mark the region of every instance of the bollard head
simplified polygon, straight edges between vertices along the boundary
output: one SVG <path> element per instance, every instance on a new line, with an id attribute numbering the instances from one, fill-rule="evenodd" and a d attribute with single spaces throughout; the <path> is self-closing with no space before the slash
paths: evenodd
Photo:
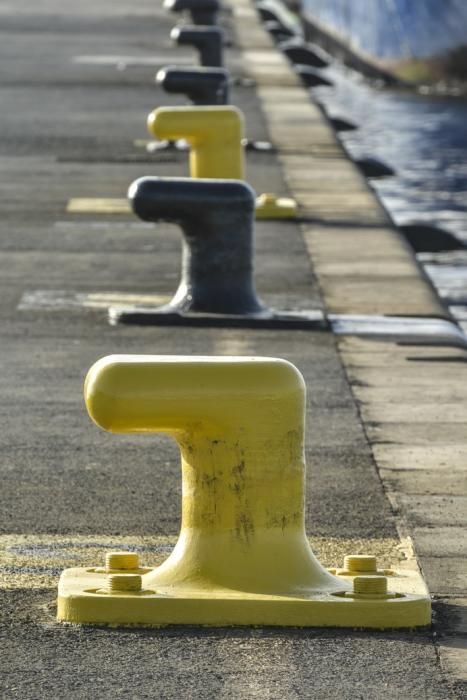
<path id="1" fill-rule="evenodd" d="M 199 53 L 201 65 L 205 67 L 223 67 L 223 48 L 225 41 L 225 36 L 224 32 L 220 27 L 208 26 L 188 26 L 174 27 L 171 32 L 170 37 L 177 45 L 190 45 L 196 48 Z"/>
<path id="2" fill-rule="evenodd" d="M 135 213 L 143 220 L 156 222 L 167 221 L 180 225 L 184 236 L 181 279 L 178 290 L 169 305 L 172 310 L 238 315 L 258 314 L 264 309 L 256 294 L 254 283 L 253 248 L 255 193 L 247 183 L 233 180 L 210 180 L 183 178 L 147 178 L 139 179 L 131 185 L 128 195 Z"/>
<path id="3" fill-rule="evenodd" d="M 289 443 L 289 447 L 279 460 L 285 466 L 292 459 L 294 468 L 290 474 L 291 482 L 296 477 L 303 478 L 304 465 L 302 448 L 306 386 L 303 377 L 296 367 L 285 360 L 267 357 L 112 355 L 101 359 L 91 367 L 85 379 L 84 396 L 89 415 L 100 428 L 113 433 L 164 432 L 179 437 L 179 431 L 211 433 L 225 430 L 224 438 L 228 443 L 236 434 L 243 434 L 254 441 L 271 440 L 271 446 L 278 439 Z M 261 476 L 263 468 L 268 472 L 267 451 L 261 456 L 267 461 L 258 463 L 253 454 L 253 469 Z M 245 443 L 243 452 L 249 453 L 250 445 Z M 272 462 L 277 463 L 277 456 L 270 454 Z M 296 505 L 302 515 L 302 505 L 299 501 Z M 304 521 L 299 517 L 298 522 L 301 527 Z"/>
<path id="4" fill-rule="evenodd" d="M 175 13 L 186 12 L 190 13 L 193 23 L 199 25 L 212 25 L 216 24 L 218 15 L 220 8 L 220 4 L 219 0 L 164 0 L 163 6 L 167 10 Z"/>
<path id="5" fill-rule="evenodd" d="M 167 93 L 184 94 L 196 105 L 224 105 L 228 103 L 229 72 L 219 68 L 180 68 L 169 66 L 160 70 L 156 76 L 156 81 Z"/>
<path id="6" fill-rule="evenodd" d="M 190 145 L 190 176 L 198 178 L 244 179 L 244 157 L 242 143 L 244 125 L 242 112 L 233 106 L 201 106 L 197 107 L 162 107 L 155 110 L 148 116 L 148 129 L 151 135 L 160 140 L 170 140 L 185 139 Z"/>
<path id="7" fill-rule="evenodd" d="M 235 217 L 235 224 L 253 226 L 253 216 L 255 208 L 255 194 L 250 185 L 243 181 L 179 178 L 144 177 L 133 182 L 128 191 L 128 196 L 135 214 L 141 219 L 154 222 L 165 221 L 178 224 L 188 230 L 197 225 L 205 226 L 204 235 L 215 235 L 215 230 L 207 231 L 211 226 L 211 220 L 227 222 L 230 216 Z M 231 241 L 232 247 L 236 241 Z"/>

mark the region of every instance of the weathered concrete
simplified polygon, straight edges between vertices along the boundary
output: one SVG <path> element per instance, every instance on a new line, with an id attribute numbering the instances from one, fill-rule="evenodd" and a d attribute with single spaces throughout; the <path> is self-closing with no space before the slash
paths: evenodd
<path id="1" fill-rule="evenodd" d="M 421 566 L 432 594 L 439 598 L 440 657 L 444 668 L 455 678 L 459 689 L 466 679 L 467 657 L 465 629 L 451 625 L 450 596 L 459 596 L 456 607 L 462 620 L 465 615 L 463 596 L 466 590 L 465 554 L 467 550 L 466 523 L 467 504 L 466 489 L 467 434 L 465 427 L 467 406 L 464 377 L 467 370 L 467 352 L 453 348 L 404 346 L 351 339 L 340 342 L 341 351 L 354 394 L 361 403 L 361 413 L 381 477 L 392 502 L 412 534 Z M 443 631 L 450 636 L 443 639 Z"/>

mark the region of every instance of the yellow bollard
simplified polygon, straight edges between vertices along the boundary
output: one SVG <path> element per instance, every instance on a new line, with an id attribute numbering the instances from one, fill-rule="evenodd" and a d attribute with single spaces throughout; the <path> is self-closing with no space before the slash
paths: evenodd
<path id="1" fill-rule="evenodd" d="M 207 107 L 199 106 L 195 108 L 187 107 L 162 107 L 155 110 L 148 116 L 148 130 L 155 137 L 161 140 L 186 140 L 190 146 L 190 176 L 196 178 L 209 178 L 245 180 L 244 156 L 241 141 L 243 134 L 243 116 L 240 110 L 232 106 Z"/>
<path id="2" fill-rule="evenodd" d="M 160 140 L 186 140 L 190 146 L 190 176 L 197 178 L 211 178 L 245 180 L 245 168 L 243 147 L 241 143 L 244 131 L 244 121 L 242 112 L 234 106 L 222 106 L 212 107 L 198 106 L 194 107 L 160 107 L 148 115 L 148 128 L 151 135 Z M 256 218 L 263 219 L 292 218 L 296 216 L 297 209 L 295 201 L 289 198 L 279 198 L 270 193 L 258 197 L 256 205 Z"/>
<path id="3" fill-rule="evenodd" d="M 410 627 L 430 623 L 429 598 L 387 593 L 383 584 L 355 585 L 324 570 L 313 554 L 304 529 L 304 493 L 305 471 L 303 443 L 305 404 L 305 384 L 298 370 L 287 361 L 272 358 L 111 356 L 98 361 L 89 371 L 85 384 L 85 399 L 89 414 L 98 426 L 114 433 L 161 432 L 172 436 L 180 447 L 182 462 L 182 520 L 180 536 L 172 553 L 162 565 L 153 569 L 131 569 L 81 568 L 65 570 L 60 579 L 58 601 L 58 620 L 80 623 L 136 624 L 157 626 L 171 624 L 396 627 Z M 139 566 L 138 560 L 117 551 L 111 559 L 111 566 Z"/>

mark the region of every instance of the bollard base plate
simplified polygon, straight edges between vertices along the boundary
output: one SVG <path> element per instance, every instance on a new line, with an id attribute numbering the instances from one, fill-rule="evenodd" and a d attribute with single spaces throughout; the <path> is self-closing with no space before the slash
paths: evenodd
<path id="1" fill-rule="evenodd" d="M 214 588 L 208 591 L 188 588 L 163 587 L 159 590 L 145 589 L 144 580 L 153 576 L 154 570 L 143 576 L 143 586 L 141 591 L 133 593 L 109 593 L 105 591 L 105 573 L 98 573 L 95 569 L 73 568 L 64 571 L 60 579 L 58 595 L 58 620 L 68 623 L 141 626 L 196 625 L 221 626 L 252 626 L 337 627 L 378 629 L 389 628 L 410 628 L 429 625 L 431 620 L 431 606 L 429 596 L 393 594 L 384 599 L 371 598 L 365 599 L 353 596 L 344 591 L 340 593 L 309 593 L 303 596 L 251 594 L 247 592 Z"/>
<path id="2" fill-rule="evenodd" d="M 256 198 L 256 219 L 274 220 L 275 219 L 295 219 L 297 215 L 297 204 L 294 199 L 283 197 L 276 197 L 275 195 L 267 194 L 263 194 Z"/>
<path id="3" fill-rule="evenodd" d="M 217 327 L 234 328 L 252 328 L 275 329 L 304 330 L 326 330 L 328 325 L 322 312 L 318 310 L 287 312 L 278 312 L 271 310 L 262 313 L 247 315 L 221 314 L 215 314 L 199 312 L 185 312 L 169 307 L 110 307 L 108 311 L 109 324 L 114 325 L 122 324 L 131 325 L 161 326 Z"/>

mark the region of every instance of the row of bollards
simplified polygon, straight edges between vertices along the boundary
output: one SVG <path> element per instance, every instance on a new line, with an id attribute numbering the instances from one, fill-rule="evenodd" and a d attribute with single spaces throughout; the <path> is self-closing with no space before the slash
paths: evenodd
<path id="1" fill-rule="evenodd" d="M 116 433 L 164 433 L 173 437 L 180 448 L 182 467 L 182 522 L 178 542 L 166 562 L 155 568 L 142 566 L 135 552 L 110 552 L 103 567 L 67 569 L 59 579 L 58 620 L 79 623 L 156 626 L 174 624 L 313 626 L 384 628 L 425 626 L 430 620 L 429 598 L 388 589 L 388 576 L 397 581 L 396 572 L 379 570 L 374 556 L 348 556 L 342 569 L 327 571 L 314 556 L 304 529 L 305 460 L 304 456 L 305 384 L 300 372 L 286 360 L 258 357 L 114 356 L 101 359 L 89 370 L 85 383 L 85 401 L 90 417 L 102 429 Z M 253 256 L 254 219 L 265 212 L 282 216 L 281 206 L 294 212 L 294 204 L 268 194 L 259 199 L 244 180 L 243 117 L 239 110 L 227 104 L 229 77 L 218 54 L 218 65 L 194 70 L 166 68 L 156 78 L 167 91 L 186 94 L 195 106 L 157 109 L 149 117 L 150 132 L 158 139 L 187 141 L 190 149 L 190 178 L 142 178 L 130 185 L 129 196 L 135 214 L 147 222 L 170 221 L 179 225 L 183 233 L 181 280 L 171 303 L 159 309 L 113 309 L 112 322 L 197 324 L 196 318 L 219 325 L 227 319 L 242 326 L 311 327 L 318 320 L 308 315 L 277 313 L 264 306 L 255 292 Z M 189 11 L 195 26 L 174 33 L 190 41 L 223 36 L 212 31 L 221 11 L 217 0 L 165 0 L 164 6 L 171 11 Z"/>

